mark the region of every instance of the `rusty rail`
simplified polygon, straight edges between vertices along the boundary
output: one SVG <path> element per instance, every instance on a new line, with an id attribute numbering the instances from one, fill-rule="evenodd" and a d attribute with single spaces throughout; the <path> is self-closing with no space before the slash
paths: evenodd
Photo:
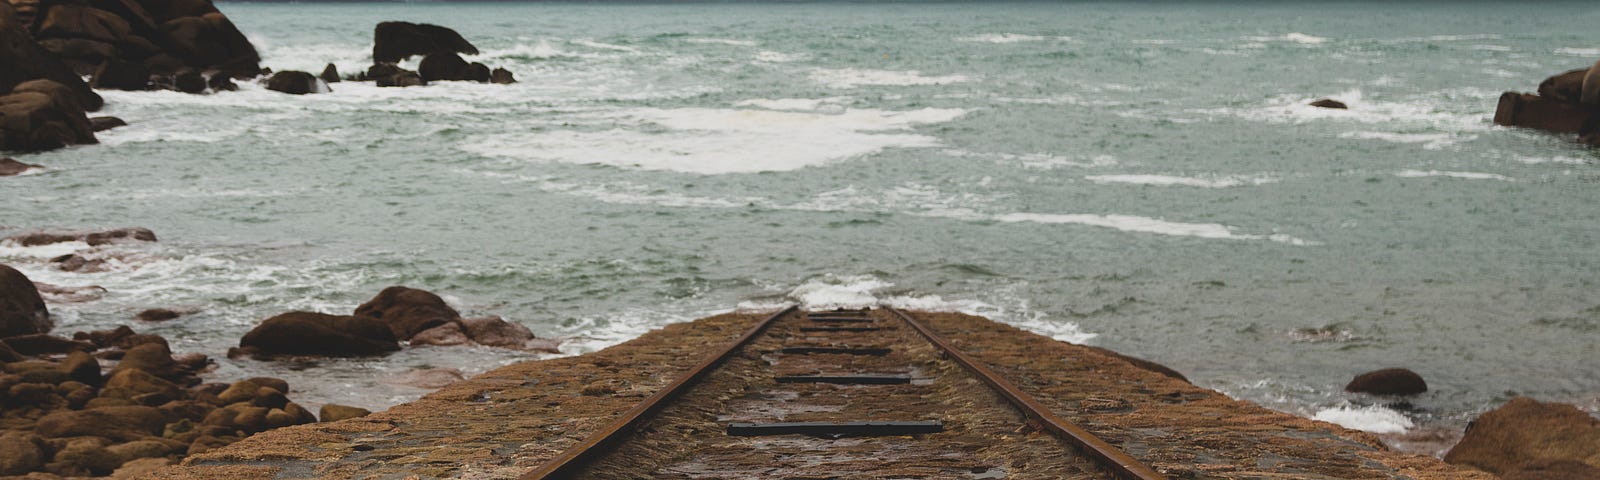
<path id="1" fill-rule="evenodd" d="M 774 314 L 751 328 L 739 338 L 707 356 L 698 364 L 637 406 L 624 413 L 617 419 L 595 434 L 574 445 L 538 468 L 520 477 L 519 480 L 567 479 L 571 478 L 592 460 L 607 452 L 601 447 L 610 447 L 643 425 L 647 420 L 680 394 L 689 389 L 717 367 L 732 353 L 759 335 L 776 320 L 797 310 L 799 306 L 792 306 Z"/>
<path id="2" fill-rule="evenodd" d="M 950 358 L 965 367 L 1027 416 L 1038 420 L 1043 427 L 1060 438 L 1076 446 L 1087 455 L 1093 457 L 1119 479 L 1128 480 L 1166 480 L 1166 477 L 1089 432 L 1060 418 L 1025 392 L 981 363 L 970 357 L 906 313 L 891 307 L 884 308 L 904 321 L 931 343 L 935 344 Z"/>

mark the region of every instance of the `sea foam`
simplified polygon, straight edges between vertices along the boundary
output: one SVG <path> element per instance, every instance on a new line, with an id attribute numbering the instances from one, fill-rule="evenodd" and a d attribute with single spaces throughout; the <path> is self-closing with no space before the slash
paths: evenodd
<path id="1" fill-rule="evenodd" d="M 847 68 L 845 69 L 818 69 L 813 71 L 809 77 L 814 81 L 829 87 L 845 89 L 863 86 L 903 86 L 938 85 L 967 82 L 971 78 L 959 74 L 940 76 L 927 76 L 918 71 L 896 71 Z"/>
<path id="2" fill-rule="evenodd" d="M 1095 175 L 1083 177 L 1087 180 L 1097 183 L 1115 183 L 1157 186 L 1179 186 L 1209 188 L 1224 188 L 1251 185 L 1260 185 L 1278 182 L 1278 178 L 1266 175 L 1244 176 L 1246 175 L 1186 177 L 1180 176 L 1138 174 L 1116 174 L 1112 175 Z"/>
<path id="3" fill-rule="evenodd" d="M 1312 419 L 1336 424 L 1346 428 L 1381 434 L 1402 433 L 1415 426 L 1413 422 L 1400 412 L 1377 405 L 1361 407 L 1346 404 L 1335 407 L 1319 410 Z"/>

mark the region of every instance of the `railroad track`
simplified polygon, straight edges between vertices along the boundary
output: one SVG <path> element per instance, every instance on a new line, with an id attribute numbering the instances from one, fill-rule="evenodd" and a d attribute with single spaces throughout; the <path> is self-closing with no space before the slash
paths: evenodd
<path id="1" fill-rule="evenodd" d="M 920 478 L 1100 479 L 1149 480 L 1166 478 L 1081 428 L 1072 425 L 902 311 L 893 308 L 804 312 L 792 307 L 769 317 L 726 346 L 706 346 L 711 352 L 699 364 L 607 426 L 521 478 L 525 480 L 593 478 L 735 479 Z"/>

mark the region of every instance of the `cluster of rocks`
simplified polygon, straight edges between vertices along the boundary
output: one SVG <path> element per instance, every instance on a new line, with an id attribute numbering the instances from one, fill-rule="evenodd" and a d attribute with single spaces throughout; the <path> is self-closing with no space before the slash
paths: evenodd
<path id="1" fill-rule="evenodd" d="M 398 87 L 421 86 L 437 81 L 470 81 L 501 84 L 515 83 L 514 74 L 503 68 L 491 68 L 482 63 L 465 61 L 460 54 L 475 55 L 480 51 L 457 32 L 449 28 L 436 25 L 405 22 L 381 22 L 374 28 L 373 65 L 352 76 L 342 78 L 336 65 L 328 64 L 319 76 L 300 71 L 278 72 L 269 79 L 267 85 L 269 89 L 292 94 L 305 94 L 331 91 L 327 84 L 343 81 L 371 81 L 382 87 Z M 414 55 L 423 57 L 416 71 L 407 70 L 398 64 Z"/>
<path id="2" fill-rule="evenodd" d="M 0 408 L 0 476 L 23 475 L 39 478 L 117 475 L 135 479 L 139 473 L 162 467 L 183 457 L 233 443 L 249 435 L 273 428 L 316 422 L 319 417 L 288 399 L 289 385 L 278 378 L 254 378 L 231 383 L 203 383 L 198 376 L 213 364 L 206 355 L 195 353 L 174 355 L 164 337 L 138 333 L 126 326 L 104 331 L 78 332 L 70 339 L 51 335 L 50 311 L 28 277 L 8 265 L 0 265 Z M 367 414 L 363 409 L 330 405 L 320 411 L 323 422 Z"/>
<path id="3" fill-rule="evenodd" d="M 298 311 L 281 314 L 265 320 L 245 335 L 237 348 L 229 352 L 230 357 L 246 356 L 261 359 L 308 355 L 331 356 L 355 356 L 378 355 L 400 350 L 400 342 L 405 341 L 412 346 L 437 346 L 478 345 L 558 353 L 556 341 L 538 338 L 526 327 L 496 317 L 464 318 L 437 295 L 426 291 L 400 286 L 385 288 L 372 299 L 356 308 L 352 315 L 335 315 Z"/>
<path id="4" fill-rule="evenodd" d="M 1548 78 L 1539 85 L 1536 94 L 1505 92 L 1500 98 L 1493 121 L 1499 125 L 1532 128 L 1556 133 L 1575 134 L 1578 142 L 1591 146 L 1600 146 L 1600 61 L 1594 67 L 1573 70 Z"/>
<path id="5" fill-rule="evenodd" d="M 0 1 L 0 150 L 33 151 L 53 149 L 69 145 L 98 143 L 86 112 L 98 110 L 103 104 L 102 98 L 95 94 L 76 72 L 63 63 L 38 43 L 24 26 L 17 12 L 9 2 Z"/>

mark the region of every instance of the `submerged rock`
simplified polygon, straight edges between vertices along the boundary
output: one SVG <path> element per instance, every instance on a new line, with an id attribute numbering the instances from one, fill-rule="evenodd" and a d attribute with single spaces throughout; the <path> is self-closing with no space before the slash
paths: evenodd
<path id="1" fill-rule="evenodd" d="M 1310 106 L 1322 108 L 1337 109 L 1348 109 L 1348 106 L 1344 103 L 1336 100 L 1324 98 L 1311 102 Z"/>
<path id="2" fill-rule="evenodd" d="M 240 349 L 247 354 L 268 354 L 351 356 L 374 355 L 400 350 L 400 346 L 389 326 L 381 320 L 364 316 L 340 316 L 306 312 L 290 312 L 267 319 L 246 334 L 240 341 Z"/>
<path id="3" fill-rule="evenodd" d="M 1364 393 L 1380 395 L 1413 395 L 1423 393 L 1428 390 L 1427 384 L 1420 375 L 1410 370 L 1402 368 L 1387 368 L 1361 374 L 1353 378 L 1345 387 L 1345 392 Z"/>
<path id="4" fill-rule="evenodd" d="M 1469 466 L 1500 475 L 1510 474 L 1526 467 L 1535 470 L 1575 470 L 1567 466 L 1538 463 L 1567 460 L 1600 466 L 1600 421 L 1570 404 L 1546 403 L 1525 397 L 1517 397 L 1496 409 L 1483 414 L 1469 424 L 1461 441 L 1443 457 L 1449 463 Z M 1561 478 L 1557 477 L 1531 477 L 1536 478 Z"/>
<path id="5" fill-rule="evenodd" d="M 43 166 L 23 163 L 11 158 L 0 158 L 0 176 L 11 176 L 18 175 L 33 169 L 42 169 Z"/>

